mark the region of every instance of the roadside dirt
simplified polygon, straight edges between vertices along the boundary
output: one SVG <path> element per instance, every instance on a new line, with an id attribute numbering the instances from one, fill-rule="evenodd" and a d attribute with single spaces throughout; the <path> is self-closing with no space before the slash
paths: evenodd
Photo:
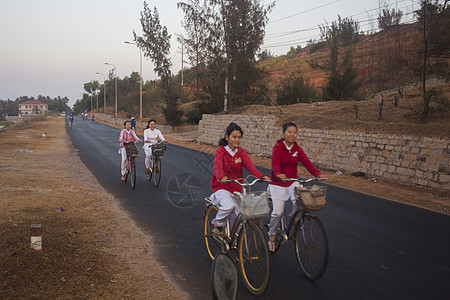
<path id="1" fill-rule="evenodd" d="M 47 121 L 32 123 L 29 127 L 0 132 L 0 206 L 0 250 L 0 298 L 7 299 L 187 299 L 187 294 L 180 291 L 152 256 L 152 238 L 141 231 L 120 207 L 117 201 L 101 187 L 93 176 L 80 160 L 72 147 L 64 127 L 64 117 L 48 117 Z M 42 224 L 42 251 L 30 249 L 30 232 L 31 224 Z M 46 133 L 43 139 L 42 132 Z"/>
<path id="2" fill-rule="evenodd" d="M 152 257 L 152 237 L 147 236 L 120 207 L 117 200 L 104 190 L 80 160 L 73 148 L 64 127 L 64 119 L 60 117 L 48 117 L 47 121 L 33 123 L 27 127 L 13 130 L 0 131 L 0 204 L 2 208 L 0 212 L 0 256 L 0 299 L 32 298 L 60 299 L 187 299 L 188 295 L 182 292 Z M 325 171 L 330 178 L 327 183 L 443 213 L 449 215 L 450 197 L 428 190 L 372 181 L 344 174 L 337 176 Z M 187 130 L 164 135 L 170 143 L 213 154 L 216 147 L 193 142 L 195 132 Z M 43 240 L 41 251 L 30 249 L 30 224 L 42 224 Z M 270 159 L 252 156 L 255 164 L 270 168 Z M 46 133 L 43 139 L 42 132 Z"/>

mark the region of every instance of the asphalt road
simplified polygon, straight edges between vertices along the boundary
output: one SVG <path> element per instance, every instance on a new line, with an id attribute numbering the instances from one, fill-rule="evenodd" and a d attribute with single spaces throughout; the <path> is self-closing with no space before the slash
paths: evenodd
<path id="1" fill-rule="evenodd" d="M 272 270 L 269 288 L 259 299 L 450 299 L 450 217 L 437 213 L 334 187 L 328 186 L 328 203 L 326 209 L 318 213 L 327 231 L 330 247 L 330 255 L 327 271 L 321 279 L 311 282 L 303 277 L 295 258 L 293 245 L 289 244 L 272 256 Z M 166 270 L 193 299 L 212 299 L 210 279 L 211 263 L 205 248 L 202 231 L 204 207 L 203 198 L 211 194 L 210 181 L 212 172 L 213 156 L 174 145 L 168 145 L 162 164 L 162 180 L 158 188 L 146 180 L 144 172 L 144 153 L 142 149 L 137 160 L 137 184 L 133 191 L 129 183 L 125 184 L 120 181 L 120 157 L 117 153 L 119 130 L 106 125 L 77 117 L 72 130 L 68 129 L 74 147 L 82 160 L 104 188 L 118 199 L 123 207 L 147 233 L 154 237 L 156 258 Z M 240 279 L 238 299 L 256 299 L 245 288 Z M 269 170 L 260 168 L 261 172 L 268 174 Z M 262 184 L 259 189 L 266 188 Z"/>

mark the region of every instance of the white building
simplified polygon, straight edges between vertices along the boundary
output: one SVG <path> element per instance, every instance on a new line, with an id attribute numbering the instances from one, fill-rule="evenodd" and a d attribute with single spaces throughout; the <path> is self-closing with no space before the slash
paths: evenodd
<path id="1" fill-rule="evenodd" d="M 33 100 L 29 100 L 19 104 L 19 115 L 21 116 L 34 115 L 41 115 L 48 111 L 48 104 L 43 103 L 39 101 Z"/>

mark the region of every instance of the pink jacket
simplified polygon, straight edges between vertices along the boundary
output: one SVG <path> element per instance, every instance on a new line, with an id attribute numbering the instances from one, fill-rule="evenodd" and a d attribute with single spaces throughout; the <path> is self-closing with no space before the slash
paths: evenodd
<path id="1" fill-rule="evenodd" d="M 128 142 L 141 141 L 137 136 L 133 130 L 132 131 L 131 129 L 129 134 L 126 129 L 123 129 L 120 134 L 119 139 L 119 140 L 123 140 L 124 142 Z M 122 142 L 121 144 L 121 148 L 125 147 L 124 146 Z"/>

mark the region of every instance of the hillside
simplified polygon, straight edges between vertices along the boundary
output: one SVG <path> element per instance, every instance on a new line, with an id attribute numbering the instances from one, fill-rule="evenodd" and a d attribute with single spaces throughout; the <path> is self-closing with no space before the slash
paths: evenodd
<path id="1" fill-rule="evenodd" d="M 379 106 L 379 96 L 373 99 L 348 101 L 334 101 L 318 102 L 310 104 L 304 103 L 295 104 L 287 106 L 269 106 L 253 105 L 249 106 L 229 112 L 231 114 L 274 115 L 278 117 L 280 124 L 289 121 L 293 121 L 301 128 L 311 128 L 329 130 L 333 129 L 337 130 L 356 131 L 375 133 L 400 134 L 405 135 L 438 137 L 443 138 L 450 138 L 450 122 L 447 115 L 435 115 L 426 123 L 421 122 L 414 110 L 419 108 L 421 101 L 421 88 L 416 88 L 409 91 L 405 92 L 404 97 L 399 100 L 397 108 L 393 104 L 394 94 L 386 94 L 384 97 L 384 103 L 382 113 L 382 120 L 378 120 Z M 443 90 L 448 100 L 450 94 L 450 87 L 447 83 L 433 86 Z M 358 112 L 358 119 L 356 119 L 355 106 L 357 104 Z"/>
<path id="2" fill-rule="evenodd" d="M 410 57 L 416 50 L 415 42 L 418 36 L 418 33 L 415 28 L 416 24 L 410 24 L 406 25 L 401 25 L 397 28 L 383 31 L 369 35 L 360 35 L 358 42 L 352 45 L 339 47 L 339 58 L 342 59 L 346 50 L 352 46 L 354 51 L 353 58 L 353 62 L 358 71 L 358 79 L 362 81 L 362 87 L 360 93 L 363 99 L 373 93 L 384 90 L 395 88 L 399 85 L 403 85 L 420 81 L 420 77 L 412 76 L 410 71 L 403 67 L 400 74 L 393 74 L 391 67 L 395 58 L 392 54 L 398 52 L 402 58 Z M 269 72 L 270 76 L 269 87 L 272 89 L 279 86 L 282 79 L 292 74 L 301 72 L 307 78 L 320 90 L 327 82 L 326 78 L 328 74 L 321 67 L 325 66 L 330 56 L 329 48 L 325 42 L 309 45 L 296 54 L 289 54 L 265 59 L 259 62 L 259 66 Z"/>

